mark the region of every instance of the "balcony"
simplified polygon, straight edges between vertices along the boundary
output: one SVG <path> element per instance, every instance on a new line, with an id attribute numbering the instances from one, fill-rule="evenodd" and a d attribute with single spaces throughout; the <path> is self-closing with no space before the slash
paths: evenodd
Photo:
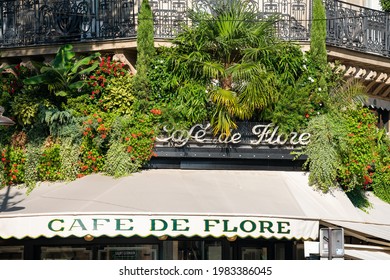
<path id="1" fill-rule="evenodd" d="M 137 32 L 137 17 L 141 0 L 0 0 L 0 49 L 5 50 L 9 48 L 36 46 L 45 46 L 67 42 L 76 43 L 135 40 Z M 390 56 L 390 35 L 389 14 L 335 0 L 325 0 L 327 15 L 327 45 L 378 55 L 386 57 Z M 312 2 L 308 0 L 252 0 L 253 6 L 259 15 L 259 19 L 276 14 L 280 16 L 277 25 L 278 35 L 284 39 L 304 42 L 310 40 L 310 26 L 312 15 Z M 150 3 L 154 12 L 155 30 L 155 39 L 166 40 L 172 38 L 179 32 L 182 24 L 186 23 L 186 10 L 196 5 L 207 11 L 214 1 L 188 0 L 151 0 Z"/>

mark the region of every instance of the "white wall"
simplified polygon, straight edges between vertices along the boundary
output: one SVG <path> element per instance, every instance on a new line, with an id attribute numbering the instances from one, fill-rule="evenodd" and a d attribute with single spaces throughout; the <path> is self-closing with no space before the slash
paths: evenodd
<path id="1" fill-rule="evenodd" d="M 380 4 L 380 0 L 364 0 L 364 6 L 369 8 L 378 10 L 382 10 Z"/>

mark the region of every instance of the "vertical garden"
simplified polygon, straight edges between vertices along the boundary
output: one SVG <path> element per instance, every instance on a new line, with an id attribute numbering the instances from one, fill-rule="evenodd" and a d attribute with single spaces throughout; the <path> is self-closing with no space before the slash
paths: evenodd
<path id="1" fill-rule="evenodd" d="M 210 122 L 216 135 L 228 135 L 236 128 L 239 121 L 275 122 L 284 132 L 310 132 L 312 136 L 308 146 L 297 152 L 297 156 L 304 155 L 308 157 L 303 169 L 310 171 L 310 183 L 325 192 L 337 187 L 344 189 L 354 202 L 365 207 L 364 190 L 371 190 L 383 200 L 390 202 L 390 143 L 385 131 L 377 128 L 374 114 L 363 106 L 366 95 L 365 88 L 357 82 L 344 80 L 342 74 L 330 68 L 326 62 L 323 7 L 321 1 L 315 1 L 314 10 L 317 18 L 313 21 L 311 50 L 304 54 L 298 45 L 278 39 L 274 26 L 277 18 L 259 19 L 252 7 L 240 0 L 220 1 L 207 12 L 195 8 L 187 13 L 193 24 L 184 27 L 173 41 L 173 47 L 155 49 L 153 39 L 153 17 L 148 1 L 144 0 L 140 12 L 138 26 L 136 74 L 132 74 L 122 63 L 114 60 L 112 55 L 95 53 L 82 57 L 76 55 L 71 45 L 62 46 L 53 60 L 48 64 L 16 65 L 0 71 L 1 84 L 0 103 L 5 109 L 6 115 L 13 118 L 17 125 L 10 127 L 0 127 L 1 139 L 0 181 L 2 186 L 23 184 L 32 190 L 39 181 L 73 180 L 89 174 L 99 172 L 116 177 L 125 176 L 146 167 L 153 156 L 155 139 L 164 124 L 184 128 L 200 122 Z"/>

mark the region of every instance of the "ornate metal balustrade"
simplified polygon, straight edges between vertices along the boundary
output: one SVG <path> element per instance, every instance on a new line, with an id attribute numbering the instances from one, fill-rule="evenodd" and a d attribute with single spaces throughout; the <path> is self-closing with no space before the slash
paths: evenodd
<path id="1" fill-rule="evenodd" d="M 137 20 L 141 0 L 0 0 L 0 48 L 20 47 L 39 45 L 46 45 L 55 43 L 114 40 L 136 38 Z M 327 15 L 327 43 L 331 45 L 388 56 L 390 56 L 390 28 L 389 14 L 335 0 L 325 0 Z M 258 15 L 259 20 L 275 15 L 279 18 L 276 27 L 279 37 L 288 40 L 305 41 L 310 39 L 310 29 L 312 13 L 312 0 L 248 0 Z M 155 25 L 155 38 L 168 39 L 174 37 L 188 21 L 186 11 L 195 5 L 210 12 L 216 0 L 149 0 L 152 8 Z"/>
<path id="2" fill-rule="evenodd" d="M 13 46 L 23 46 L 36 45 L 66 42 L 73 42 L 83 40 L 100 40 L 116 38 L 123 38 L 134 37 L 136 34 L 136 13 L 134 0 L 22 0 L 0 0 L 0 44 L 2 47 Z"/>
<path id="3" fill-rule="evenodd" d="M 390 47 L 389 43 L 390 37 L 390 18 L 389 13 L 362 7 L 335 0 L 326 0 L 327 26 L 327 42 L 329 45 L 333 45 L 355 50 L 389 56 L 390 54 Z"/>
<path id="4" fill-rule="evenodd" d="M 109 39 L 132 38 L 136 37 L 137 17 L 141 0 L 0 0 L 0 47 L 6 47 L 40 45 L 55 43 L 95 40 L 99 41 Z M 281 37 L 290 40 L 307 40 L 309 35 L 307 18 L 310 14 L 310 5 L 304 0 L 250 0 L 251 4 L 261 19 L 274 13 L 279 15 L 278 30 Z M 209 11 L 216 1 L 200 0 L 150 0 L 154 16 L 156 38 L 172 38 L 180 31 L 183 24 L 187 24 L 186 11 L 195 5 Z"/>

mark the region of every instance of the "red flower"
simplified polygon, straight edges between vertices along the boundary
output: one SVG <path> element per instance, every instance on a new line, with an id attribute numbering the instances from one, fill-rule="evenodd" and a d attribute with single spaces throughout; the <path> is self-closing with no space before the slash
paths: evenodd
<path id="1" fill-rule="evenodd" d="M 366 175 L 364 175 L 364 181 L 365 179 L 364 184 L 365 185 L 371 184 L 373 180 L 372 179 L 370 176 Z"/>
<path id="2" fill-rule="evenodd" d="M 150 112 L 155 115 L 161 115 L 162 111 L 161 113 L 161 110 L 157 109 L 151 109 Z"/>

